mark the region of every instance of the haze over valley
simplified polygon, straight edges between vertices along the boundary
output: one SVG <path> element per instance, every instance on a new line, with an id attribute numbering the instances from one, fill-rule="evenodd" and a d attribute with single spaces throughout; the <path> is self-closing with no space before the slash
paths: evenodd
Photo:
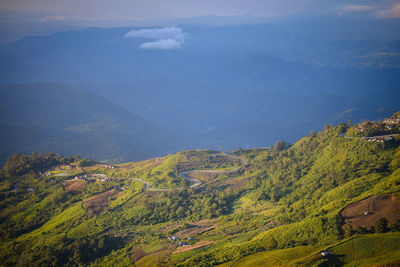
<path id="1" fill-rule="evenodd" d="M 381 119 L 395 112 L 398 107 L 399 93 L 399 53 L 398 36 L 394 30 L 399 24 L 397 20 L 380 20 L 369 18 L 321 18 L 318 24 L 307 18 L 291 19 L 282 22 L 241 25 L 209 25 L 193 24 L 165 27 L 90 28 L 63 32 L 42 36 L 26 37 L 16 41 L 3 43 L 0 55 L 2 67 L 0 72 L 3 85 L 23 83 L 28 92 L 23 94 L 29 97 L 29 86 L 40 87 L 39 83 L 47 83 L 46 88 L 64 86 L 86 91 L 106 98 L 115 104 L 114 109 L 121 109 L 139 116 L 168 133 L 164 138 L 164 142 L 169 144 L 148 152 L 138 151 L 137 156 L 125 150 L 119 158 L 124 160 L 146 159 L 142 155 L 157 155 L 182 149 L 205 148 L 216 149 L 221 146 L 228 149 L 269 146 L 282 139 L 292 142 L 314 130 L 320 130 L 326 123 Z M 99 160 L 114 160 L 118 157 L 112 153 L 107 156 L 96 151 L 103 142 L 93 142 L 89 153 L 77 148 L 75 152 Z M 12 114 L 14 127 L 26 127 L 25 122 L 17 117 L 23 115 L 4 109 L 2 119 Z M 78 96 L 87 100 L 68 101 L 68 109 L 75 110 L 82 108 L 79 101 L 93 101 L 94 96 L 87 94 Z M 48 105 L 53 105 L 46 89 L 34 93 L 42 99 L 49 99 Z M 20 148 L 17 152 L 32 152 L 30 143 L 35 143 L 27 137 L 25 149 Z M 40 105 L 34 105 L 25 111 L 48 112 Z M 72 151 L 58 144 L 51 150 L 61 152 Z M 18 106 L 18 98 L 3 99 L 13 106 Z M 64 130 L 71 126 L 60 121 L 57 127 Z M 118 137 L 109 132 L 106 138 L 110 140 Z M 86 112 L 79 112 L 82 119 L 87 121 Z M 10 152 L 3 151 L 7 157 Z M 48 148 L 42 145 L 42 151 Z"/>

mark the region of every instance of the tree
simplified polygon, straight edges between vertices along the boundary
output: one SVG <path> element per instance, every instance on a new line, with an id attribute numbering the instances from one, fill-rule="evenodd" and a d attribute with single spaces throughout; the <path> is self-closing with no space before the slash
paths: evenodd
<path id="1" fill-rule="evenodd" d="M 69 157 L 63 157 L 54 153 L 50 153 L 42 154 L 34 152 L 32 155 L 26 155 L 14 154 L 9 158 L 7 160 L 2 170 L 3 174 L 8 177 L 24 175 L 30 173 L 37 173 L 43 170 L 62 163 L 69 163 L 72 159 Z"/>
<path id="2" fill-rule="evenodd" d="M 345 133 L 347 129 L 348 128 L 346 123 L 339 123 L 338 128 L 338 132 L 341 133 Z"/>
<path id="3" fill-rule="evenodd" d="M 397 219 L 394 223 L 390 225 L 391 232 L 392 231 L 400 231 L 400 219 Z"/>
<path id="4" fill-rule="evenodd" d="M 78 166 L 81 167 L 87 167 L 92 165 L 93 163 L 91 160 L 87 159 L 80 159 L 77 163 Z"/>
<path id="5" fill-rule="evenodd" d="M 386 218 L 383 218 L 379 219 L 377 223 L 377 227 L 376 231 L 379 233 L 383 233 L 388 232 L 389 228 L 388 227 L 388 222 Z"/>
<path id="6" fill-rule="evenodd" d="M 328 124 L 324 126 L 323 131 L 323 132 L 327 133 L 326 132 L 330 131 L 333 127 L 332 125 Z"/>
<path id="7" fill-rule="evenodd" d="M 276 186 L 272 188 L 270 195 L 270 199 L 271 199 L 276 202 L 279 201 L 280 197 L 281 199 L 281 194 L 279 188 L 277 188 Z"/>
<path id="8" fill-rule="evenodd" d="M 285 142 L 284 140 L 281 140 L 277 142 L 276 143 L 274 146 L 274 152 L 277 152 L 282 151 L 290 147 L 290 143 Z"/>
<path id="9" fill-rule="evenodd" d="M 343 231 L 344 237 L 349 237 L 353 235 L 354 233 L 353 229 L 352 228 L 349 224 L 346 223 L 343 227 Z"/>
<path id="10" fill-rule="evenodd" d="M 365 234 L 369 233 L 366 227 L 362 226 L 357 227 L 355 228 L 355 232 L 361 234 Z"/>
<path id="11" fill-rule="evenodd" d="M 275 238 L 273 237 L 275 236 L 270 236 L 266 241 L 264 246 L 267 251 L 272 250 L 277 248 L 278 244 Z"/>

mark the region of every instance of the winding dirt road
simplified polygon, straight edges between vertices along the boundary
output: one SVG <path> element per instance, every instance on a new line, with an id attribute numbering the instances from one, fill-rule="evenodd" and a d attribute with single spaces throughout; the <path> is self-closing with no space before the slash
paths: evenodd
<path id="1" fill-rule="evenodd" d="M 178 175 L 183 178 L 193 183 L 193 184 L 188 187 L 190 188 L 194 188 L 204 183 L 200 180 L 193 178 L 189 177 L 188 174 L 195 172 L 209 173 L 226 174 L 232 173 L 237 171 L 243 167 L 243 165 L 247 164 L 247 160 L 237 156 L 233 156 L 229 154 L 226 155 L 234 159 L 237 159 L 241 162 L 242 166 L 237 167 L 233 169 L 225 170 L 192 170 L 180 172 Z M 184 189 L 183 187 L 170 189 L 168 188 L 161 189 L 159 188 L 152 188 L 149 182 L 143 180 L 135 177 L 136 178 L 128 178 L 134 180 L 141 182 L 145 184 L 146 189 L 153 191 L 169 191 L 180 190 Z"/>

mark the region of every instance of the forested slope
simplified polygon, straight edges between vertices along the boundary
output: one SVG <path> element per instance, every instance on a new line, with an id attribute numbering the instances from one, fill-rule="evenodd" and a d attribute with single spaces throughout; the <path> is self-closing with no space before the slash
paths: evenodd
<path id="1" fill-rule="evenodd" d="M 0 254 L 3 265 L 87 265 L 102 266 L 114 264 L 143 266 L 162 265 L 195 266 L 228 265 L 291 265 L 318 266 L 356 264 L 365 266 L 399 261 L 400 227 L 400 210 L 396 210 L 400 197 L 400 141 L 398 135 L 384 142 L 363 140 L 359 137 L 349 138 L 345 133 L 352 133 L 357 125 L 341 124 L 335 127 L 328 125 L 319 133 L 312 132 L 292 145 L 280 141 L 270 148 L 238 150 L 227 153 L 207 150 L 187 151 L 141 162 L 107 165 L 87 162 L 79 163 L 81 159 L 68 158 L 73 166 L 49 170 L 47 166 L 39 172 L 35 170 L 14 175 L 9 171 L 18 157 L 8 163 L 2 173 L 0 210 L 1 234 Z M 375 195 L 369 214 L 363 207 L 355 217 L 372 219 L 379 214 L 376 225 L 356 226 L 341 213 L 344 207 Z M 190 182 L 178 174 L 186 170 L 203 170 L 190 174 L 203 183 L 191 189 Z M 395 208 L 394 216 L 386 216 L 377 209 L 382 198 Z M 131 178 L 139 178 L 150 183 L 155 190 L 149 190 L 144 183 Z M 208 170 L 234 170 L 221 172 L 204 172 Z M 326 251 L 328 256 L 321 256 L 320 251 Z"/>

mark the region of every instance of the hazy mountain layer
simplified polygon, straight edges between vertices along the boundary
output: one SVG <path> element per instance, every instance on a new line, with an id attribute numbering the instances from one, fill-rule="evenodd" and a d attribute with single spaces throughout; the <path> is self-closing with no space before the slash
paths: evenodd
<path id="1" fill-rule="evenodd" d="M 240 147 L 269 146 L 281 138 L 293 142 L 313 129 L 318 131 L 327 123 L 336 123 L 349 120 L 380 119 L 398 110 L 400 96 L 399 47 L 398 22 L 393 20 L 344 19 L 340 20 L 321 18 L 318 24 L 302 19 L 271 24 L 220 26 L 184 25 L 170 29 L 175 49 L 150 49 L 145 45 L 157 43 L 157 36 L 165 33 L 169 28 L 155 28 L 149 40 L 137 27 L 104 29 L 91 28 L 80 31 L 63 32 L 46 36 L 28 37 L 1 47 L 0 55 L 0 74 L 3 83 L 46 81 L 66 83 L 108 98 L 125 109 L 179 135 L 187 148 L 216 148 L 220 145 L 232 149 Z M 126 34 L 133 30 L 136 37 L 125 38 Z"/>
<path id="2" fill-rule="evenodd" d="M 1 156 L 3 161 L 14 152 L 23 153 L 51 151 L 67 154 L 80 154 L 98 160 L 112 160 L 143 159 L 147 157 L 165 153 L 177 147 L 173 137 L 166 132 L 147 122 L 142 118 L 127 111 L 106 99 L 84 91 L 59 84 L 37 83 L 26 84 L 4 87 L 0 89 Z"/>

